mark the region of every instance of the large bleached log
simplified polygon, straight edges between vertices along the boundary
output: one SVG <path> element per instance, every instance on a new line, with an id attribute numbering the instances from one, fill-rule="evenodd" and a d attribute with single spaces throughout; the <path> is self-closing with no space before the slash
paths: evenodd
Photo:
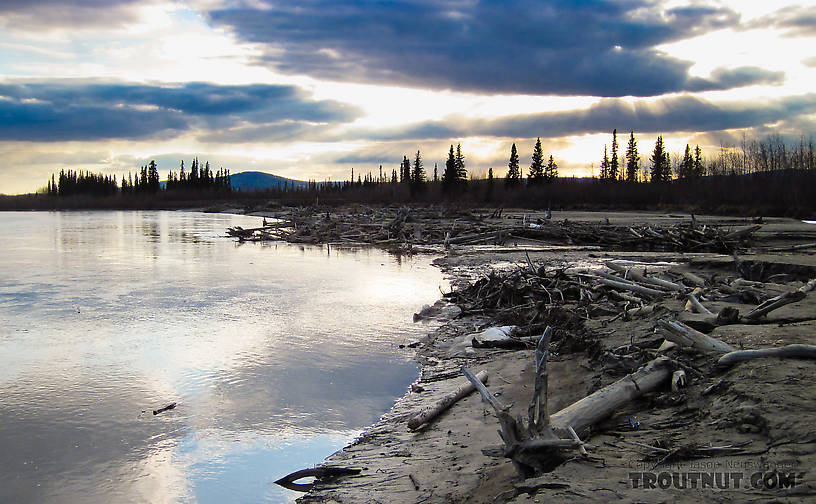
<path id="1" fill-rule="evenodd" d="M 550 418 L 550 424 L 557 434 L 570 437 L 569 426 L 579 433 L 586 432 L 588 428 L 600 422 L 627 403 L 649 392 L 655 391 L 667 383 L 673 372 L 669 358 L 661 357 L 651 361 L 636 371 L 553 414 Z"/>
<path id="2" fill-rule="evenodd" d="M 658 328 L 662 335 L 668 340 L 685 347 L 693 347 L 708 351 L 729 352 L 736 350 L 726 343 L 698 331 L 678 321 L 659 320 L 658 323 Z"/>
<path id="3" fill-rule="evenodd" d="M 783 347 L 762 349 L 733 351 L 722 356 L 718 361 L 718 365 L 723 367 L 730 366 L 739 362 L 754 359 L 768 357 L 793 358 L 805 358 L 816 359 L 816 346 L 812 345 L 796 344 L 792 344 Z"/>
<path id="4" fill-rule="evenodd" d="M 606 261 L 606 266 L 615 271 L 624 275 L 624 278 L 634 280 L 638 282 L 655 285 L 666 289 L 678 291 L 685 291 L 684 287 L 676 283 L 652 277 L 648 277 L 637 271 L 628 264 L 614 261 Z"/>
<path id="5" fill-rule="evenodd" d="M 816 279 L 812 279 L 806 284 L 797 290 L 779 295 L 766 301 L 759 305 L 746 315 L 746 319 L 754 320 L 766 315 L 770 312 L 783 306 L 800 301 L 806 297 L 807 293 L 816 288 Z"/>
<path id="6" fill-rule="evenodd" d="M 408 429 L 415 430 L 424 424 L 428 423 L 438 416 L 453 404 L 476 390 L 475 386 L 472 383 L 468 382 L 462 384 L 456 389 L 443 397 L 434 404 L 426 408 L 411 418 L 408 422 Z M 485 369 L 475 375 L 483 383 L 487 382 L 488 374 Z"/>
<path id="7" fill-rule="evenodd" d="M 613 280 L 605 278 L 596 278 L 600 283 L 617 289 L 630 291 L 650 297 L 655 297 L 662 296 L 664 293 L 658 290 L 627 282 L 620 280 Z"/>

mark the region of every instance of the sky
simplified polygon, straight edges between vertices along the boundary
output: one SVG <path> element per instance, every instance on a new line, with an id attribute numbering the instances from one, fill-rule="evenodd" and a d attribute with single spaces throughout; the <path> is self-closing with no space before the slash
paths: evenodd
<path id="1" fill-rule="evenodd" d="M 615 128 L 621 145 L 633 130 L 645 164 L 657 136 L 662 134 L 670 152 L 681 152 L 687 143 L 714 157 L 722 146 L 777 133 L 795 141 L 816 131 L 816 1 L 579 0 L 529 1 L 429 0 L 397 1 L 277 0 L 2 0 L 0 12 L 0 194 L 34 192 L 62 168 L 123 175 L 155 159 L 162 176 L 195 156 L 236 173 L 253 169 L 304 180 L 344 180 L 354 173 L 389 173 L 420 149 L 427 173 L 438 163 L 441 172 L 450 145 L 461 144 L 469 173 L 481 177 L 491 166 L 498 177 L 505 174 L 511 144 L 516 143 L 525 174 L 537 137 L 559 165 L 560 174 L 582 176 L 595 172 Z"/>

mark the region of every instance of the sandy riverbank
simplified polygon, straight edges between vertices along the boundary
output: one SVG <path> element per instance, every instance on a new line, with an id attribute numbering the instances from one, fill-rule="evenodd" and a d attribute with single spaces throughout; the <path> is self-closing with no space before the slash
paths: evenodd
<path id="1" fill-rule="evenodd" d="M 816 360 L 759 359 L 721 370 L 715 366 L 718 356 L 692 349 L 673 349 L 667 356 L 688 370 L 688 386 L 673 394 L 667 385 L 622 407 L 585 436 L 589 457 L 569 456 L 554 471 L 521 481 L 509 459 L 483 455 L 482 449 L 501 445 L 495 414 L 474 394 L 462 400 L 424 428 L 412 433 L 406 426 L 408 418 L 464 381 L 458 369 L 488 370 L 490 391 L 515 413 L 525 416 L 534 378 L 533 349 L 510 350 L 478 348 L 462 353 L 450 348 L 467 334 L 507 322 L 508 315 L 464 307 L 466 312 L 437 329 L 419 344 L 417 358 L 423 369 L 417 383 L 424 391 L 407 393 L 379 422 L 366 431 L 358 441 L 327 459 L 326 465 L 359 468 L 362 473 L 319 484 L 299 501 L 305 503 L 529 502 L 606 501 L 755 501 L 803 502 L 816 493 L 816 478 L 809 471 L 816 461 L 816 393 L 812 386 Z M 651 264 L 663 262 L 706 279 L 704 302 L 715 314 L 725 307 L 737 308 L 743 316 L 755 306 L 736 296 L 726 297 L 715 287 L 732 285 L 740 276 L 753 275 L 764 282 L 750 287 L 769 296 L 794 290 L 816 275 L 816 256 L 803 252 L 768 252 L 775 247 L 806 242 L 816 228 L 786 219 L 766 219 L 760 232 L 772 238 L 739 253 L 740 268 L 731 256 L 705 253 L 599 251 L 575 249 L 544 250 L 540 243 L 506 243 L 499 253 L 487 247 L 453 247 L 436 262 L 459 286 L 495 270 L 509 273 L 532 264 L 543 273 L 570 268 L 603 268 L 604 260 L 625 259 Z M 554 412 L 623 377 L 651 356 L 662 338 L 653 329 L 660 318 L 694 317 L 684 311 L 685 297 L 668 293 L 657 300 L 661 309 L 626 319 L 610 313 L 588 311 L 580 326 L 553 319 L 556 330 L 549 361 L 550 411 Z M 816 344 L 816 293 L 774 311 L 759 322 L 732 324 L 715 328 L 710 334 L 737 348 L 777 347 L 794 343 Z M 662 221 L 672 223 L 688 217 L 657 214 L 574 214 L 558 218 L 599 220 L 607 218 L 623 225 Z M 689 488 L 693 472 L 713 474 L 730 488 Z M 645 480 L 665 474 L 680 479 L 663 487 L 643 488 Z M 728 225 L 747 226 L 752 222 L 727 218 Z M 698 222 L 721 223 L 723 219 L 698 216 Z M 776 241 L 782 232 L 797 236 L 789 240 Z M 729 447 L 733 450 L 705 451 L 706 447 Z M 779 488 L 779 472 L 784 476 L 787 488 Z M 527 253 L 511 251 L 515 245 L 527 249 Z"/>

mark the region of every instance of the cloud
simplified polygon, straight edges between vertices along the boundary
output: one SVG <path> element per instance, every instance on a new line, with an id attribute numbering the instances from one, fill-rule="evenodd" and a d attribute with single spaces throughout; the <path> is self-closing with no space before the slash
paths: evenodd
<path id="1" fill-rule="evenodd" d="M 787 35 L 796 37 L 801 36 L 807 37 L 816 36 L 816 6 L 808 6 L 806 7 L 796 6 L 780 9 L 769 15 L 758 19 L 748 25 L 748 28 L 765 28 L 772 27 L 785 30 Z"/>
<path id="2" fill-rule="evenodd" d="M 97 27 L 109 28 L 123 25 L 137 21 L 139 17 L 138 9 L 142 6 L 156 2 L 140 0 L 4 0 L 0 5 L 0 26 L 15 29 L 40 30 L 47 30 L 55 28 L 66 28 L 77 29 Z"/>
<path id="3" fill-rule="evenodd" d="M 293 86 L 263 85 L 222 86 L 204 83 L 189 83 L 181 85 L 157 85 L 114 83 L 92 83 L 77 81 L 53 81 L 47 82 L 0 84 L 0 140 L 46 141 L 162 138 L 177 136 L 184 131 L 200 128 L 231 128 L 243 125 L 273 125 L 280 137 L 288 127 L 295 132 L 303 128 L 302 123 L 340 123 L 352 120 L 360 114 L 356 109 L 336 101 L 311 99 L 306 93 Z"/>
<path id="4" fill-rule="evenodd" d="M 448 117 L 440 121 L 428 121 L 390 130 L 364 131 L 357 132 L 361 137 L 374 140 L 439 139 L 469 137 L 548 138 L 609 132 L 616 128 L 620 130 L 657 133 L 699 131 L 715 131 L 727 129 L 746 128 L 772 123 L 793 117 L 816 112 L 816 93 L 757 103 L 716 103 L 692 96 L 685 96 L 661 99 L 655 102 L 639 101 L 632 103 L 619 99 L 604 99 L 586 109 L 500 117 L 493 119 L 484 119 L 459 116 Z"/>
<path id="5" fill-rule="evenodd" d="M 562 0 L 543 3 L 531 0 L 509 2 L 454 0 L 415 0 L 391 2 L 336 2 L 332 0 L 306 0 L 294 3 L 261 0 L 208 11 L 212 24 L 232 30 L 239 39 L 266 47 L 262 62 L 280 71 L 336 80 L 495 93 L 613 96 L 651 96 L 680 91 L 722 89 L 762 82 L 769 76 L 747 71 L 733 72 L 703 80 L 688 77 L 691 62 L 675 59 L 654 48 L 658 45 L 737 25 L 740 16 L 730 9 L 698 6 L 661 10 L 660 3 L 648 0 L 590 0 L 579 2 Z"/>

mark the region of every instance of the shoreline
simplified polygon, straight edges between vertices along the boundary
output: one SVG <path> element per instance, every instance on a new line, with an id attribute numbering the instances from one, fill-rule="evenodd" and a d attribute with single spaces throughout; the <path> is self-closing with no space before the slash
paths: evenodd
<path id="1" fill-rule="evenodd" d="M 362 473 L 316 484 L 314 489 L 297 500 L 302 503 L 433 502 L 531 502 L 542 498 L 563 503 L 577 498 L 605 502 L 612 498 L 635 500 L 669 499 L 689 502 L 724 497 L 707 489 L 635 489 L 629 473 L 651 474 L 652 464 L 626 440 L 653 444 L 659 436 L 670 438 L 675 445 L 745 443 L 750 447 L 737 455 L 702 458 L 714 464 L 741 463 L 745 468 L 760 458 L 788 461 L 802 471 L 816 460 L 816 449 L 796 449 L 779 440 L 803 435 L 806 426 L 816 421 L 816 411 L 799 401 L 793 407 L 806 419 L 785 423 L 771 419 L 779 416 L 769 400 L 778 384 L 761 386 L 748 383 L 732 398 L 742 375 L 752 377 L 763 370 L 794 380 L 802 365 L 813 371 L 813 361 L 793 360 L 748 362 L 722 375 L 712 369 L 714 361 L 708 356 L 694 355 L 694 366 L 707 374 L 694 378 L 682 397 L 671 397 L 664 392 L 635 402 L 622 415 L 636 415 L 643 428 L 631 432 L 613 422 L 622 421 L 618 413 L 590 436 L 586 445 L 595 461 L 569 460 L 552 471 L 530 480 L 519 480 L 509 459 L 486 457 L 480 450 L 501 444 L 494 413 L 474 393 L 460 401 L 434 421 L 415 432 L 406 429 L 406 419 L 465 381 L 458 369 L 464 364 L 474 371 L 488 370 L 488 389 L 519 414 L 529 400 L 534 372 L 530 350 L 474 349 L 470 355 L 450 356 L 451 343 L 464 335 L 501 323 L 489 314 L 465 314 L 437 328 L 420 341 L 415 360 L 420 364 L 419 392 L 408 391 L 380 420 L 368 428 L 355 442 L 327 458 L 322 465 L 361 468 Z M 733 259 L 724 255 L 663 252 L 612 252 L 589 250 L 498 252 L 453 247 L 454 251 L 434 261 L 457 287 L 499 266 L 506 273 L 531 262 L 548 268 L 575 264 L 599 266 L 608 259 L 677 262 L 689 271 L 716 278 L 733 267 Z M 578 345 L 561 345 L 565 349 L 550 358 L 550 409 L 555 412 L 613 380 L 609 365 Z M 633 341 L 655 340 L 653 330 L 657 315 L 625 321 L 588 320 L 582 333 L 593 335 L 594 352 L 604 353 Z M 805 320 L 786 324 L 786 331 L 767 331 L 772 324 L 721 327 L 723 338 L 734 344 L 746 343 L 746 347 L 778 345 L 782 342 L 816 343 L 809 333 L 816 332 L 816 322 Z M 816 277 L 816 260 L 810 254 L 780 255 L 744 254 L 746 261 L 763 262 L 773 268 Z M 729 489 L 727 500 L 761 496 L 802 500 L 816 489 L 812 478 L 791 489 Z M 780 321 L 811 318 L 816 311 L 816 295 L 779 310 Z M 703 409 L 715 413 L 716 428 L 695 426 Z M 682 314 L 684 301 L 676 299 L 664 300 L 668 312 Z M 705 390 L 722 381 L 731 385 L 723 393 L 702 394 Z M 775 225 L 790 229 L 796 221 L 780 219 Z M 694 460 L 684 460 L 674 468 L 681 471 Z M 802 384 L 793 388 L 811 398 Z M 736 408 L 745 418 L 728 417 Z M 747 394 L 753 401 L 739 402 Z"/>

